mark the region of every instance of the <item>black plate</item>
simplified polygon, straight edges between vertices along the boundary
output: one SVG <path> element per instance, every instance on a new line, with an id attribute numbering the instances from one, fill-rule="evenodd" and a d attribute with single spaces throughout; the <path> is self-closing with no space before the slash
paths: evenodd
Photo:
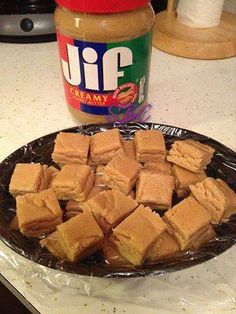
<path id="1" fill-rule="evenodd" d="M 130 277 L 152 275 L 179 270 L 204 262 L 216 256 L 230 248 L 236 241 L 236 215 L 232 216 L 229 222 L 219 225 L 216 229 L 217 239 L 209 242 L 196 252 L 186 252 L 172 259 L 164 260 L 152 265 L 145 265 L 140 268 L 129 268 L 115 269 L 105 263 L 102 258 L 99 252 L 91 258 L 77 264 L 71 264 L 67 262 L 60 262 L 44 249 L 41 248 L 37 239 L 28 239 L 16 231 L 11 231 L 8 226 L 10 222 L 15 215 L 15 203 L 14 199 L 8 192 L 9 181 L 16 163 L 21 162 L 36 162 L 52 164 L 51 155 L 53 148 L 55 138 L 58 132 L 40 138 L 20 148 L 5 159 L 0 165 L 0 234 L 1 240 L 16 252 L 29 259 L 40 264 L 51 268 L 84 275 L 88 275 L 112 277 Z M 134 123 L 124 124 L 114 123 L 116 124 L 88 125 L 68 129 L 63 131 L 72 132 L 77 132 L 89 135 L 115 127 L 119 128 L 121 133 L 124 138 L 132 138 L 136 130 L 143 129 L 157 129 L 162 131 L 165 137 L 167 148 L 170 148 L 172 142 L 177 139 L 185 139 L 190 138 L 212 146 L 216 151 L 213 159 L 207 170 L 207 175 L 224 180 L 236 191 L 236 153 L 218 142 L 205 136 L 196 133 L 191 131 L 175 127 L 158 124 L 148 123 Z"/>

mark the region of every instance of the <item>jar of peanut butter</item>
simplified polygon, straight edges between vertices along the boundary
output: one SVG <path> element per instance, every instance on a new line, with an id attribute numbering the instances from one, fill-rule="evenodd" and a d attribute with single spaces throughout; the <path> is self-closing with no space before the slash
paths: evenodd
<path id="1" fill-rule="evenodd" d="M 114 121 L 143 108 L 147 103 L 147 98 L 151 48 L 152 29 L 154 22 L 154 14 L 148 0 L 56 0 L 58 6 L 55 12 L 55 19 L 60 58 L 67 104 L 72 114 L 78 122 L 95 123 Z"/>

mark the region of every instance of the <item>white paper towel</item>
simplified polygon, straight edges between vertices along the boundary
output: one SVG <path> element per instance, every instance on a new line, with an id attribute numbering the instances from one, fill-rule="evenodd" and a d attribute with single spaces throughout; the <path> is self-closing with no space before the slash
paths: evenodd
<path id="1" fill-rule="evenodd" d="M 207 28 L 214 27 L 219 25 L 224 3 L 224 0 L 179 0 L 177 8 L 177 19 L 182 23 L 191 27 L 200 28 Z"/>

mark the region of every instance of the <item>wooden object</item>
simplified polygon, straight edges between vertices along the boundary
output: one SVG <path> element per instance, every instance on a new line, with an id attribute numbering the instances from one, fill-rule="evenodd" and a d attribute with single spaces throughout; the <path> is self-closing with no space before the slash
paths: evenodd
<path id="1" fill-rule="evenodd" d="M 174 6 L 175 0 L 169 0 L 167 4 L 167 13 L 170 14 L 174 13 Z"/>
<path id="2" fill-rule="evenodd" d="M 161 50 L 174 55 L 188 58 L 199 59 L 221 59 L 236 56 L 236 15 L 223 11 L 220 25 L 215 27 L 202 29 L 189 27 L 179 22 L 176 17 L 176 13 L 174 9 L 174 0 L 169 0 L 167 10 L 157 14 L 153 32 L 153 46 Z"/>

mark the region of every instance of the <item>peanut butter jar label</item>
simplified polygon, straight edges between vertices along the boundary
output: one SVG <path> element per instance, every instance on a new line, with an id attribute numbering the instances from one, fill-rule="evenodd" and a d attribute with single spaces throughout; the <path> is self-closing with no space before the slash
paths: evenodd
<path id="1" fill-rule="evenodd" d="M 116 112 L 123 113 L 131 106 L 135 109 L 146 102 L 148 84 L 151 47 L 151 31 L 142 36 L 131 40 L 113 43 L 104 43 L 86 42 L 68 37 L 57 31 L 58 43 L 66 97 L 68 104 L 74 108 L 83 112 L 96 115 L 109 115 Z"/>

